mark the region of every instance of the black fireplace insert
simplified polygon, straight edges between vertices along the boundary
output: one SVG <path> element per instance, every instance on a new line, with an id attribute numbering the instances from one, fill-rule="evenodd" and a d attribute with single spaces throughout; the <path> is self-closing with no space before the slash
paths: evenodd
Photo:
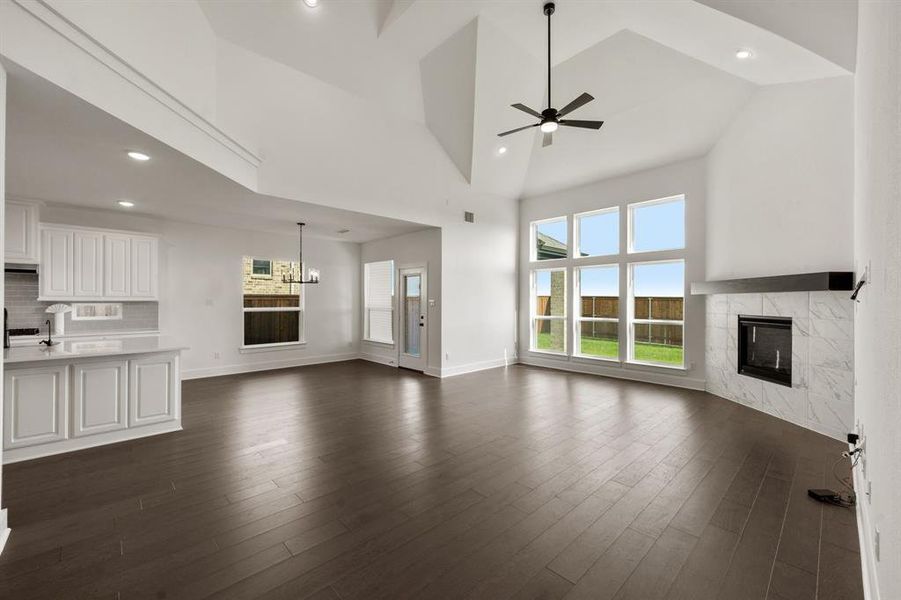
<path id="1" fill-rule="evenodd" d="M 790 387 L 792 383 L 792 319 L 788 317 L 774 317 L 739 315 L 738 320 L 738 373 L 751 377 Z"/>

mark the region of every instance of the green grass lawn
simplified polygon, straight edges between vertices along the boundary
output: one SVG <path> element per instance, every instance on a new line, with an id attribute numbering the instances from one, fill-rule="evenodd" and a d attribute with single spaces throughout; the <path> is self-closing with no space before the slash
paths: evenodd
<path id="1" fill-rule="evenodd" d="M 635 360 L 647 362 L 654 362 L 672 365 L 681 365 L 683 361 L 683 347 L 638 342 L 635 344 L 634 355 Z M 619 345 L 617 340 L 582 337 L 580 354 L 608 358 L 619 358 Z M 562 350 L 553 346 L 550 333 L 539 333 L 537 349 L 550 350 Z"/>

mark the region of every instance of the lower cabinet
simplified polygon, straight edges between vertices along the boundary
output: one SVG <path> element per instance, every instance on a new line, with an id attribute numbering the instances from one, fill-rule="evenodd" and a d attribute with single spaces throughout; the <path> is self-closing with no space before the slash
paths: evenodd
<path id="1" fill-rule="evenodd" d="M 176 399 L 178 379 L 176 375 L 177 367 L 177 357 L 170 355 L 155 355 L 129 361 L 129 423 L 131 427 L 171 420 L 177 417 L 176 410 Z"/>
<path id="2" fill-rule="evenodd" d="M 73 435 L 77 437 L 124 429 L 128 426 L 127 415 L 127 388 L 128 366 L 127 360 L 77 364 L 73 365 Z"/>
<path id="3" fill-rule="evenodd" d="M 3 432 L 4 462 L 11 462 L 131 439 L 180 429 L 180 381 L 178 352 L 172 352 L 123 358 L 71 359 L 40 366 L 7 364 L 4 375 L 5 397 L 3 412 Z"/>
<path id="4" fill-rule="evenodd" d="M 67 365 L 57 365 L 8 370 L 5 375 L 4 428 L 4 448 L 9 449 L 60 441 L 68 438 L 67 415 L 68 388 Z"/>

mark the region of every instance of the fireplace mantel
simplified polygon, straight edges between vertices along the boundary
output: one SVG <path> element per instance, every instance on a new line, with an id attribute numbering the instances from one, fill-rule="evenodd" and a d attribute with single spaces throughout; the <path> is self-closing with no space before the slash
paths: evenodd
<path id="1" fill-rule="evenodd" d="M 796 274 L 728 280 L 697 282 L 691 283 L 691 295 L 758 293 L 797 292 L 818 291 L 850 291 L 854 289 L 854 274 L 850 271 L 831 271 L 825 272 Z"/>

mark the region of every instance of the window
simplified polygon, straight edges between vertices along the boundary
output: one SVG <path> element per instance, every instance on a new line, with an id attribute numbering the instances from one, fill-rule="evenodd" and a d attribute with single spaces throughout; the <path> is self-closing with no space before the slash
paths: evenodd
<path id="1" fill-rule="evenodd" d="M 630 345 L 629 360 L 636 362 L 682 367 L 684 363 L 683 346 L 684 320 L 684 260 L 630 264 L 630 304 L 629 309 Z"/>
<path id="2" fill-rule="evenodd" d="M 532 235 L 533 239 L 531 261 L 563 259 L 568 258 L 567 229 L 567 221 L 566 216 L 532 223 Z"/>
<path id="3" fill-rule="evenodd" d="M 614 255 L 619 253 L 619 207 L 575 215 L 574 228 L 576 239 L 577 257 L 588 257 Z"/>
<path id="4" fill-rule="evenodd" d="M 265 259 L 252 259 L 252 275 L 255 277 L 271 278 L 272 272 L 272 261 Z"/>
<path id="5" fill-rule="evenodd" d="M 300 285 L 284 283 L 281 278 L 291 276 L 299 278 L 299 265 L 295 262 L 244 257 L 242 273 L 243 312 L 244 328 L 243 347 L 260 347 L 297 344 L 303 340 L 302 329 L 302 307 Z"/>
<path id="6" fill-rule="evenodd" d="M 393 328 L 394 286 L 394 261 L 383 261 L 364 264 L 364 339 L 370 341 L 390 344 L 394 344 Z"/>
<path id="7" fill-rule="evenodd" d="M 630 233 L 629 252 L 633 253 L 681 249 L 685 249 L 685 205 L 684 196 L 672 197 L 629 205 L 629 229 Z"/>
<path id="8" fill-rule="evenodd" d="M 566 353 L 566 269 L 557 269 L 537 270 L 532 272 L 532 333 L 531 348 L 535 350 L 558 353 Z"/>
<path id="9" fill-rule="evenodd" d="M 574 284 L 577 288 L 577 307 L 575 333 L 575 354 L 586 357 L 619 360 L 619 265 L 606 265 L 602 266 L 577 268 L 574 272 Z"/>

